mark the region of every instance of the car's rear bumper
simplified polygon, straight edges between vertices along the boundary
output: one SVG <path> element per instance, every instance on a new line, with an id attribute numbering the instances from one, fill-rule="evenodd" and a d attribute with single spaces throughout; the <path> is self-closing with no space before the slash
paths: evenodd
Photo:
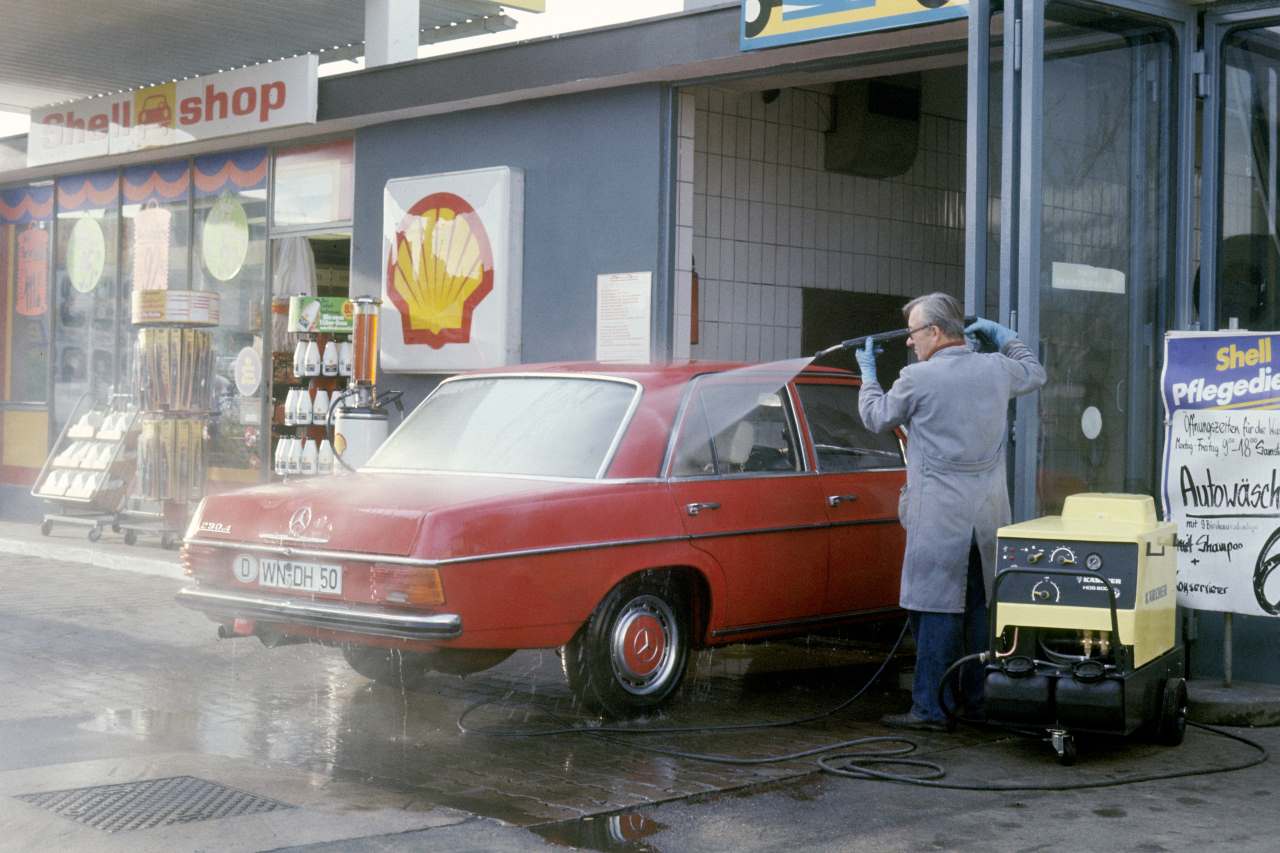
<path id="1" fill-rule="evenodd" d="M 456 638 L 462 634 L 461 616 L 457 614 L 414 614 L 353 605 L 265 597 L 190 587 L 182 589 L 175 598 L 179 604 L 202 611 L 219 620 L 248 619 L 405 640 L 439 640 Z"/>

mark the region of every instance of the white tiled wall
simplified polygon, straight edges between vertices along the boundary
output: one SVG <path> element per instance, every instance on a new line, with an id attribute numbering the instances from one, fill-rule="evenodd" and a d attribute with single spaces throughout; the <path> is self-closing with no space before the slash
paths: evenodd
<path id="1" fill-rule="evenodd" d="M 703 87 L 681 93 L 677 209 L 677 248 L 689 244 L 699 277 L 699 343 L 689 345 L 690 278 L 687 255 L 678 254 L 675 357 L 763 361 L 800 356 L 802 287 L 912 296 L 939 289 L 963 298 L 964 121 L 929 110 L 928 77 L 918 158 L 906 175 L 880 180 L 830 173 L 823 169 L 824 132 L 830 123 L 831 96 L 814 90 L 787 89 L 767 105 L 758 91 L 746 93 Z"/>

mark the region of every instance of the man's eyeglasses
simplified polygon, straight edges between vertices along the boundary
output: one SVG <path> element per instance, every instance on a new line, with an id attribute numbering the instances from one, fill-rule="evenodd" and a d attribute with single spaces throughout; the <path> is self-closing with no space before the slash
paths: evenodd
<path id="1" fill-rule="evenodd" d="M 917 333 L 923 330 L 937 325 L 932 323 L 927 323 L 929 324 L 924 324 L 913 329 L 907 329 L 907 337 L 913 337 Z"/>

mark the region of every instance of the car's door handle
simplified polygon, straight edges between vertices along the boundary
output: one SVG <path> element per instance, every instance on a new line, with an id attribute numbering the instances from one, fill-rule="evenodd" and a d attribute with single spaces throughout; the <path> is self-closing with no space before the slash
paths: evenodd
<path id="1" fill-rule="evenodd" d="M 842 495 L 832 495 L 827 497 L 828 506 L 833 508 L 837 507 L 843 502 L 852 502 L 857 500 L 857 494 L 846 494 Z"/>
<path id="2" fill-rule="evenodd" d="M 720 508 L 719 502 L 692 502 L 686 505 L 686 510 L 689 516 L 697 516 L 704 510 L 715 510 Z"/>

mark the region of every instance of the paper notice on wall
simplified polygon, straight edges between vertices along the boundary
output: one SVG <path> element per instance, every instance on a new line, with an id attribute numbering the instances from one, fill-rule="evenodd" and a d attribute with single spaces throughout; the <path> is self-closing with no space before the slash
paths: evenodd
<path id="1" fill-rule="evenodd" d="M 647 363 L 651 360 L 651 272 L 598 275 L 597 282 L 596 358 L 600 362 Z"/>
<path id="2" fill-rule="evenodd" d="M 1280 411 L 1263 410 L 1247 411 L 1179 410 L 1172 415 L 1168 436 L 1166 482 L 1167 517 L 1179 525 L 1177 537 L 1179 604 L 1192 608 L 1255 615 L 1280 615 L 1280 507 Z"/>

